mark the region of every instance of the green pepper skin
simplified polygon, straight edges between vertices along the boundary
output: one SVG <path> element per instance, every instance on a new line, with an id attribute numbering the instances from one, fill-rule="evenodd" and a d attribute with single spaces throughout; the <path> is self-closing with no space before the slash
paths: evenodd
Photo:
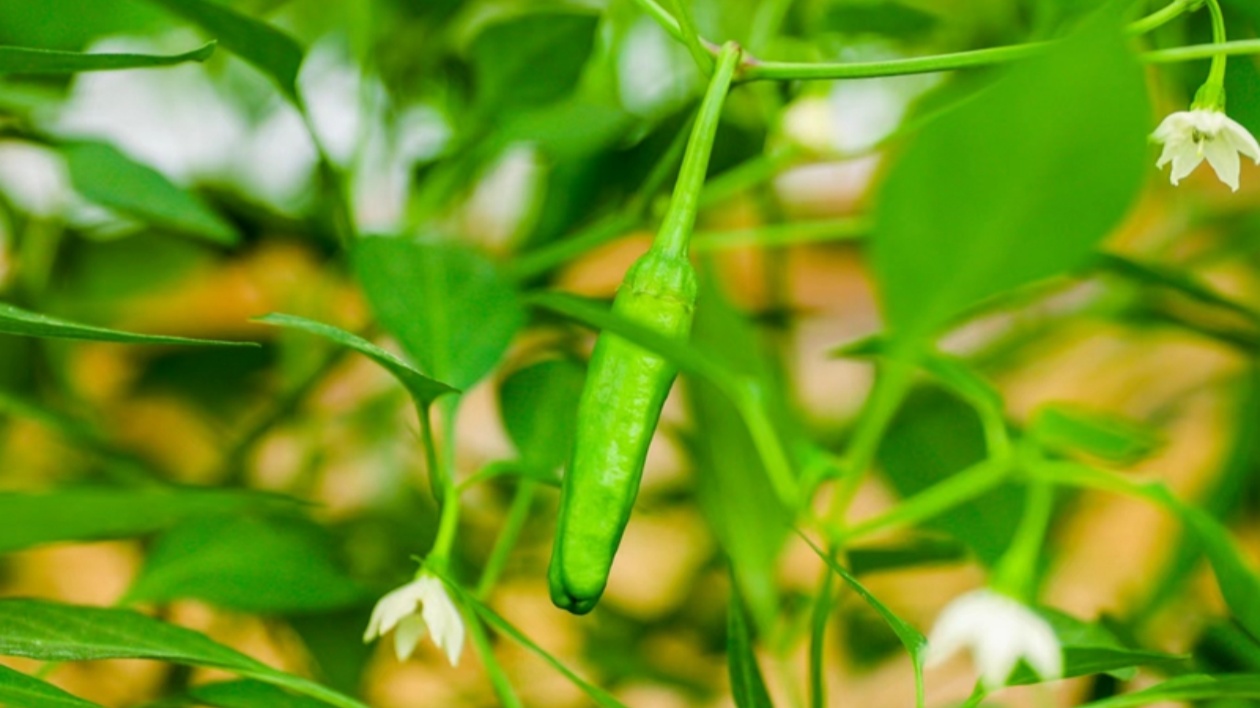
<path id="1" fill-rule="evenodd" d="M 664 402 L 678 371 L 665 359 L 620 337 L 607 333 L 598 337 L 578 409 L 578 424 L 572 460 L 562 486 L 558 529 L 549 570 L 550 591 L 553 604 L 576 614 L 585 614 L 594 607 L 603 593 L 614 557 L 637 495 L 645 459 Z M 613 312 L 667 337 L 685 339 L 690 331 L 697 288 L 695 271 L 686 257 L 652 248 L 631 267 L 614 300 Z"/>

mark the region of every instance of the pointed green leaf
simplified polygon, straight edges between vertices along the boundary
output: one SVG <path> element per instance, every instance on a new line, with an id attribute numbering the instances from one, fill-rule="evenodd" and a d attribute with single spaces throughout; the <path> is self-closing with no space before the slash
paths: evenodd
<path id="1" fill-rule="evenodd" d="M 358 336 L 335 327 L 297 316 L 274 313 L 255 319 L 260 322 L 302 331 L 320 336 L 364 354 L 391 373 L 410 393 L 418 406 L 427 407 L 441 396 L 460 391 L 426 376 L 401 358 Z"/>
<path id="2" fill-rule="evenodd" d="M 360 239 L 353 250 L 355 268 L 368 300 L 380 321 L 428 375 L 464 390 L 478 382 L 497 365 L 525 318 L 515 288 L 490 261 L 474 250 L 451 242 L 424 242 L 402 237 L 371 237 Z"/>
<path id="3" fill-rule="evenodd" d="M 0 303 L 0 334 L 6 334 L 46 338 L 80 340 L 137 344 L 151 344 L 254 347 L 259 345 L 253 342 L 213 340 L 174 336 L 141 334 L 82 324 L 28 311 L 9 304 Z"/>
<path id="4" fill-rule="evenodd" d="M 212 41 L 197 49 L 176 55 L 155 55 L 120 53 L 100 53 L 94 54 L 24 47 L 0 46 L 0 74 L 42 75 L 169 66 L 189 62 L 203 62 L 213 54 L 216 44 Z"/>
<path id="5" fill-rule="evenodd" d="M 0 599 L 0 655 L 24 657 L 47 661 L 78 661 L 123 658 L 151 659 L 187 665 L 219 668 L 308 695 L 340 708 L 366 708 L 361 703 L 306 680 L 273 669 L 250 657 L 213 641 L 201 633 L 166 623 L 130 610 L 67 605 L 39 600 Z"/>
<path id="6" fill-rule="evenodd" d="M 98 704 L 74 696 L 44 681 L 27 675 L 5 666 L 0 666 L 0 705 L 24 708 L 101 708 Z"/>
<path id="7" fill-rule="evenodd" d="M 733 585 L 728 608 L 728 625 L 727 648 L 728 668 L 733 697 L 738 708 L 773 708 L 772 703 L 753 649 L 751 634 L 740 598 L 737 586 Z"/>
<path id="8" fill-rule="evenodd" d="M 798 530 L 797 534 L 825 563 L 832 571 L 838 575 L 882 617 L 909 653 L 914 668 L 916 685 L 917 705 L 923 706 L 923 668 L 927 647 L 927 640 L 925 636 L 894 613 L 865 588 L 855 576 L 842 566 L 829 554 L 825 552 Z"/>
<path id="9" fill-rule="evenodd" d="M 60 148 L 66 160 L 72 184 L 81 195 L 90 201 L 137 218 L 153 226 L 205 239 L 219 244 L 234 245 L 240 238 L 234 227 L 193 195 L 175 185 L 159 172 L 128 157 L 111 145 L 93 142 L 63 143 Z"/>
<path id="10" fill-rule="evenodd" d="M 988 91 L 926 126 L 892 169 L 878 201 L 872 247 L 873 266 L 881 287 L 889 328 L 897 340 L 913 343 L 932 337 L 962 312 L 998 294 L 1080 267 L 1089 259 L 1098 243 L 1124 216 L 1147 175 L 1148 97 L 1143 75 L 1120 30 L 1117 12 L 1102 10 L 1082 31 L 1055 45 L 1053 49 L 1019 63 Z"/>
<path id="11" fill-rule="evenodd" d="M 1235 699 L 1249 701 L 1260 700 L 1260 675 L 1247 674 L 1235 675 L 1217 675 L 1219 676 L 1197 675 L 1180 676 L 1140 691 L 1111 697 L 1085 704 L 1082 708 L 1130 708 L 1160 704 L 1168 702 L 1220 700 Z"/>
<path id="12" fill-rule="evenodd" d="M 1113 462 L 1130 465 L 1153 452 L 1161 442 L 1156 431 L 1118 416 L 1068 405 L 1047 404 L 1036 411 L 1029 426 L 1029 434 L 1048 448 L 1061 451 L 1076 450 Z"/>
<path id="13" fill-rule="evenodd" d="M 102 489 L 72 489 L 38 494 L 0 493 L 0 518 L 6 520 L 0 526 L 0 553 L 56 542 L 73 541 L 90 541 L 141 536 L 167 528 L 185 519 L 215 514 L 238 513 L 253 509 L 292 506 L 293 502 L 284 498 L 260 493 L 184 488 Z"/>
<path id="14" fill-rule="evenodd" d="M 1188 656 L 1138 649 L 1125 645 L 1110 631 L 1100 624 L 1085 622 L 1062 612 L 1041 607 L 1038 611 L 1051 625 L 1063 648 L 1063 679 L 1098 674 L 1110 674 L 1123 680 L 1132 679 L 1137 667 L 1150 667 L 1167 668 L 1187 661 Z M 1010 685 L 1032 684 L 1044 681 L 1030 667 L 1021 663 L 1008 680 Z"/>
<path id="15" fill-rule="evenodd" d="M 216 606 L 257 614 L 290 614 L 332 610 L 365 600 L 367 595 L 334 561 L 328 540 L 317 526 L 299 518 L 241 516 L 235 515 L 191 519 L 163 534 L 152 547 L 143 568 L 126 595 L 128 603 L 141 602 L 163 603 L 178 599 L 200 599 Z"/>
<path id="16" fill-rule="evenodd" d="M 292 100 L 298 101 L 297 79 L 305 52 L 295 39 L 266 23 L 242 14 L 224 5 L 208 0 L 149 0 L 197 25 L 221 43 L 224 48 L 234 53 L 273 79 L 284 93 Z"/>
<path id="17" fill-rule="evenodd" d="M 967 558 L 967 547 L 956 541 L 948 538 L 920 537 L 907 542 L 898 544 L 851 547 L 847 549 L 848 562 L 852 573 L 858 576 L 876 572 L 960 562 Z"/>

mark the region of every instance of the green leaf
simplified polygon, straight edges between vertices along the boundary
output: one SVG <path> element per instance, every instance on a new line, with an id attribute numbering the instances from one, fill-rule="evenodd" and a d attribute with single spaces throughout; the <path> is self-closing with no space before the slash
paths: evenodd
<path id="1" fill-rule="evenodd" d="M 472 249 L 450 242 L 423 242 L 407 238 L 373 237 L 360 239 L 354 249 L 354 266 L 368 299 L 381 324 L 394 335 L 426 374 L 464 390 L 478 382 L 496 366 L 525 318 L 516 291 L 492 263 Z"/>
<path id="2" fill-rule="evenodd" d="M 61 152 L 65 156 L 71 181 L 75 189 L 88 200 L 137 218 L 151 225 L 226 245 L 238 243 L 239 235 L 234 227 L 194 196 L 173 184 L 153 168 L 136 162 L 108 144 L 92 142 L 71 142 L 60 145 Z"/>
<path id="3" fill-rule="evenodd" d="M 988 91 L 927 125 L 893 168 L 878 201 L 872 247 L 873 268 L 880 283 L 887 320 L 894 338 L 914 344 L 933 336 L 959 314 L 993 296 L 1084 265 L 1101 239 L 1121 220 L 1141 187 L 1147 168 L 1148 100 L 1143 75 L 1121 36 L 1114 12 L 1104 11 L 1080 33 L 1055 45 L 1054 49 L 1019 63 Z"/>
<path id="4" fill-rule="evenodd" d="M 320 336 L 364 354 L 391 373 L 410 393 L 418 406 L 427 407 L 441 396 L 460 391 L 427 376 L 399 357 L 358 336 L 335 327 L 297 316 L 274 313 L 255 319 L 259 322 L 302 331 Z"/>
<path id="5" fill-rule="evenodd" d="M 882 617 L 910 655 L 915 674 L 917 701 L 917 705 L 923 706 L 923 668 L 927 647 L 927 639 L 919 631 L 899 617 L 867 590 L 854 575 L 842 566 L 829 554 L 825 552 L 798 530 L 797 535 L 819 556 L 832 571 L 838 575 Z"/>
<path id="6" fill-rule="evenodd" d="M 241 14 L 226 6 L 207 0 L 148 0 L 197 25 L 220 42 L 224 47 L 269 76 L 291 100 L 298 102 L 297 79 L 304 56 L 303 48 L 293 38 L 268 24 Z"/>
<path id="7" fill-rule="evenodd" d="M 318 526 L 299 518 L 266 518 L 234 515 L 188 520 L 162 535 L 153 546 L 140 573 L 126 595 L 127 603 L 146 602 L 163 603 L 178 599 L 196 598 L 224 608 L 259 614 L 287 614 L 324 611 L 340 608 L 366 599 L 366 593 L 334 562 L 327 539 Z"/>
<path id="8" fill-rule="evenodd" d="M 1199 675 L 1180 676 L 1143 690 L 1111 697 L 1085 704 L 1082 708 L 1128 708 L 1177 701 L 1200 701 L 1220 699 L 1260 700 L 1260 675 L 1247 674 L 1233 675 L 1226 674 L 1217 676 Z"/>
<path id="9" fill-rule="evenodd" d="M 779 593 L 773 571 L 790 527 L 790 514 L 778 501 L 749 431 L 728 397 L 700 377 L 687 376 L 684 381 L 694 431 L 685 438 L 696 465 L 696 496 L 701 511 L 728 557 L 736 587 L 761 633 L 769 633 L 779 612 Z M 703 269 L 699 299 L 705 305 L 697 310 L 692 332 L 693 345 L 730 369 L 763 382 L 763 390 L 781 390 L 771 379 L 771 365 L 758 332 L 718 287 L 709 267 Z M 776 401 L 772 419 L 785 422 L 792 419 L 787 407 Z"/>
<path id="10" fill-rule="evenodd" d="M 0 527 L 0 552 L 8 552 L 54 542 L 100 540 L 141 536 L 167 528 L 189 518 L 214 514 L 235 513 L 261 508 L 291 506 L 292 502 L 281 497 L 247 492 L 169 488 L 148 488 L 131 490 L 99 489 L 73 489 L 40 494 L 0 493 L 0 515 L 5 521 Z"/>
<path id="11" fill-rule="evenodd" d="M 577 419 L 577 408 L 585 378 L 583 368 L 569 360 L 547 360 L 516 371 L 504 381 L 500 389 L 500 408 L 506 430 L 517 450 L 526 473 L 554 483 L 559 479 L 558 471 L 566 462 L 571 452 Z"/>
<path id="12" fill-rule="evenodd" d="M 259 346 L 253 342 L 239 342 L 160 335 L 141 334 L 82 324 L 28 311 L 9 304 L 0 303 L 0 334 L 6 334 L 47 338 L 138 344 L 151 344 L 253 347 Z"/>
<path id="13" fill-rule="evenodd" d="M 1101 625 L 1082 621 L 1064 613 L 1046 608 L 1042 608 L 1037 611 L 1050 623 L 1063 648 L 1063 678 L 1107 673 L 1123 680 L 1132 679 L 1138 666 L 1166 668 L 1186 662 L 1189 656 L 1137 649 L 1124 645 L 1114 634 Z M 1011 676 L 1008 683 L 1012 685 L 1032 684 L 1044 681 L 1022 662 Z"/>
<path id="14" fill-rule="evenodd" d="M 956 398 L 938 389 L 921 389 L 913 392 L 891 423 L 878 453 L 879 466 L 901 497 L 910 497 L 985 459 L 986 453 L 983 429 L 974 411 Z M 1004 484 L 978 497 L 957 506 L 935 517 L 927 526 L 948 533 L 968 545 L 982 562 L 992 565 L 1001 557 L 1014 533 L 1022 514 L 1024 496 L 1019 487 L 1012 484 Z"/>
<path id="15" fill-rule="evenodd" d="M 0 599 L 0 655 L 24 657 L 46 661 L 81 661 L 122 658 L 151 659 L 189 665 L 218 668 L 300 692 L 341 708 L 366 708 L 363 704 L 306 680 L 277 671 L 252 658 L 217 643 L 198 632 L 162 622 L 130 610 L 66 605 L 39 600 Z"/>
<path id="16" fill-rule="evenodd" d="M 738 708 L 772 708 L 773 704 L 766 688 L 764 680 L 753 649 L 751 635 L 737 587 L 733 586 L 728 607 L 728 626 L 727 647 L 728 667 L 733 697 Z"/>
<path id="17" fill-rule="evenodd" d="M 100 53 L 96 54 L 13 46 L 0 46 L 0 75 L 9 74 L 38 75 L 170 66 L 187 62 L 203 62 L 211 56 L 217 44 L 213 41 L 197 49 L 176 55 L 154 55 L 119 53 Z"/>
<path id="18" fill-rule="evenodd" d="M 46 682 L 4 666 L 0 666 L 0 705 L 22 708 L 101 708 L 98 704 L 74 696 Z"/>
<path id="19" fill-rule="evenodd" d="M 513 17 L 488 25 L 471 43 L 470 56 L 477 88 L 478 100 L 483 110 L 488 112 L 546 104 L 567 96 L 576 86 L 593 46 L 598 18 L 595 14 L 566 12 L 538 12 Z"/>
<path id="20" fill-rule="evenodd" d="M 196 687 L 189 691 L 189 696 L 199 704 L 209 705 L 215 708 L 320 708 L 324 703 L 300 695 L 296 695 L 267 684 L 250 680 L 239 680 L 211 683 Z"/>
<path id="21" fill-rule="evenodd" d="M 1030 435 L 1048 448 L 1061 451 L 1078 450 L 1115 463 L 1131 464 L 1149 455 L 1159 446 L 1161 440 L 1155 431 L 1139 424 L 1113 415 L 1069 405 L 1047 404 L 1036 411 L 1029 426 Z"/>

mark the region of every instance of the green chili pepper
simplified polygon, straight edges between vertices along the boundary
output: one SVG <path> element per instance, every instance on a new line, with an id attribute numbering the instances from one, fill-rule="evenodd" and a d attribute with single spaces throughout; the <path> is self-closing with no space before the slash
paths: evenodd
<path id="1" fill-rule="evenodd" d="M 669 361 L 623 338 L 606 333 L 598 338 L 579 405 L 574 453 L 563 483 L 558 526 L 549 573 L 551 597 L 556 605 L 579 615 L 590 611 L 600 598 L 637 493 L 644 462 L 664 401 L 678 372 Z M 630 268 L 615 298 L 613 312 L 665 336 L 682 339 L 689 335 L 697 289 L 696 275 L 687 257 L 689 241 L 722 107 L 741 55 L 737 44 L 723 46 L 687 146 L 680 174 L 665 220 L 651 249 Z"/>

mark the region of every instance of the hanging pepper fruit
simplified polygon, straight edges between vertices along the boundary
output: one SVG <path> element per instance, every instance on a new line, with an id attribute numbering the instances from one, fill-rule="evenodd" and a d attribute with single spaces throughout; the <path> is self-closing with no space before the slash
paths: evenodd
<path id="1" fill-rule="evenodd" d="M 579 405 L 574 452 L 562 487 L 558 527 L 549 570 L 550 593 L 554 604 L 577 614 L 589 613 L 603 593 L 612 562 L 633 507 L 647 453 L 664 402 L 678 371 L 668 360 L 621 337 L 604 332 L 597 340 Z M 740 59 L 740 47 L 730 42 L 721 49 L 690 138 L 667 214 L 652 247 L 629 269 L 613 303 L 613 313 L 668 337 L 684 340 L 689 335 L 697 289 L 696 274 L 688 258 L 690 238 L 722 108 Z"/>

